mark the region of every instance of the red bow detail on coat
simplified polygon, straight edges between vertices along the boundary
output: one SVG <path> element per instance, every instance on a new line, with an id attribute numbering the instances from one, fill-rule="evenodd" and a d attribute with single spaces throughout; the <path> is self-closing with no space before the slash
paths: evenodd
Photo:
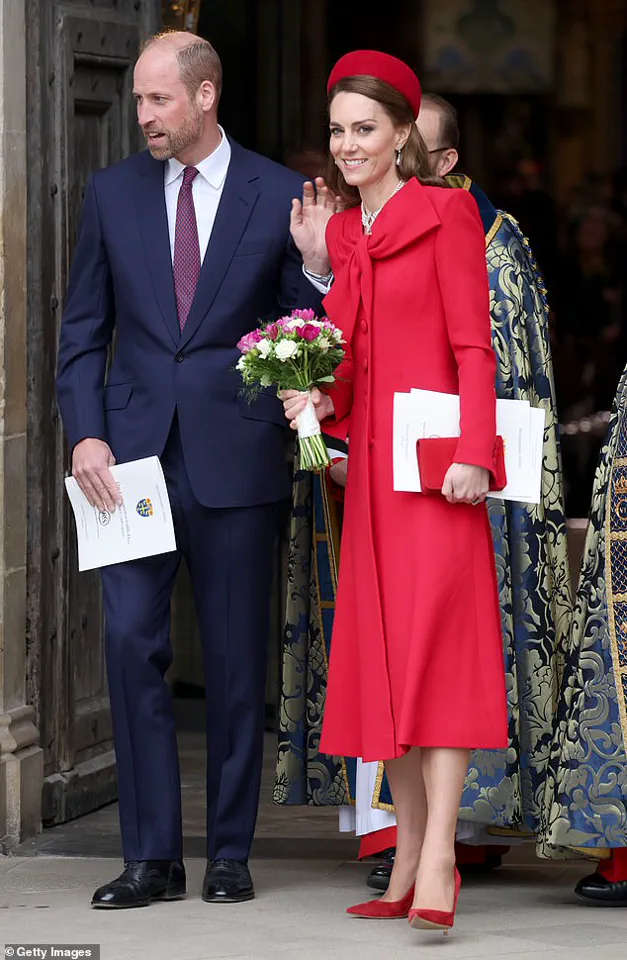
<path id="1" fill-rule="evenodd" d="M 393 256 L 439 226 L 441 221 L 434 207 L 417 179 L 413 179 L 390 199 L 376 219 L 370 235 L 363 234 L 360 207 L 355 207 L 331 219 L 327 229 L 327 242 L 330 258 L 335 271 L 335 282 L 324 300 L 325 313 L 342 329 L 345 341 L 350 343 L 361 302 L 368 319 L 372 314 L 373 274 L 372 261 Z"/>

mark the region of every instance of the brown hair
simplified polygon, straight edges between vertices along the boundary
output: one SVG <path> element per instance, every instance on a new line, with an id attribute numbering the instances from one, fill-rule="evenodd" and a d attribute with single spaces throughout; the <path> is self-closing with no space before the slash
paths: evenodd
<path id="1" fill-rule="evenodd" d="M 402 150 L 401 160 L 398 170 L 400 178 L 405 181 L 415 177 L 424 185 L 448 186 L 444 180 L 433 176 L 430 172 L 428 151 L 423 139 L 417 128 L 411 106 L 402 94 L 385 82 L 370 76 L 356 76 L 341 79 L 330 91 L 328 99 L 329 108 L 336 95 L 341 92 L 357 93 L 379 103 L 389 117 L 395 127 L 410 125 L 410 134 Z M 332 156 L 328 157 L 327 182 L 332 191 L 343 199 L 347 207 L 354 206 L 360 202 L 359 192 L 356 187 L 348 185 Z"/>
<path id="2" fill-rule="evenodd" d="M 207 80 L 213 84 L 216 90 L 216 102 L 219 102 L 222 86 L 222 65 L 218 54 L 209 41 L 193 34 L 174 30 L 167 30 L 148 38 L 141 48 L 142 53 L 156 44 L 167 43 L 174 47 L 176 51 L 176 57 L 181 79 L 187 90 L 190 100 L 194 97 L 202 83 Z"/>
<path id="3" fill-rule="evenodd" d="M 458 149 L 460 137 L 458 119 L 458 113 L 455 107 L 448 101 L 439 95 L 431 93 L 425 93 L 422 99 L 422 106 L 429 106 L 438 113 L 440 121 L 440 129 L 439 134 L 440 142 L 439 146 L 442 147 Z"/>

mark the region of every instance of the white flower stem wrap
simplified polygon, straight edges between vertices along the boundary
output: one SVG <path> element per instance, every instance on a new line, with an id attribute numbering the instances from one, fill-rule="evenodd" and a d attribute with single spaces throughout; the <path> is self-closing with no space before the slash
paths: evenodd
<path id="1" fill-rule="evenodd" d="M 310 389 L 307 393 L 307 402 L 303 411 L 296 417 L 296 421 L 301 457 L 301 468 L 307 470 L 318 470 L 329 466 L 331 462 L 324 442 L 312 397 Z"/>

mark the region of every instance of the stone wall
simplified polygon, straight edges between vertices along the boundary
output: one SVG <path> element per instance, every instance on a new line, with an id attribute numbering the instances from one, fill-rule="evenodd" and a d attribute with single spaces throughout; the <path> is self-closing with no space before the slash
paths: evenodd
<path id="1" fill-rule="evenodd" d="M 23 838 L 37 833 L 40 828 L 42 757 L 32 708 L 25 704 L 26 611 L 26 520 L 27 498 L 26 453 L 26 273 L 26 88 L 24 0 L 0 0 L 0 852 L 4 852 Z"/>

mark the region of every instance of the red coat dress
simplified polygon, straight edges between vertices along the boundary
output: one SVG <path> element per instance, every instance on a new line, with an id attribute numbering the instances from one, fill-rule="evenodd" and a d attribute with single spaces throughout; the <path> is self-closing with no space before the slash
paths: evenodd
<path id="1" fill-rule="evenodd" d="M 415 387 L 461 395 L 461 433 L 455 461 L 492 468 L 495 437 L 495 360 L 491 342 L 484 232 L 474 199 L 464 191 L 422 185 L 413 179 L 386 203 L 368 236 L 363 234 L 359 207 L 332 217 L 327 230 L 327 243 L 335 282 L 324 303 L 328 315 L 343 331 L 349 348 L 331 393 L 335 404 L 335 422 L 327 421 L 323 429 L 351 436 L 338 590 L 321 745 L 322 752 L 379 760 L 399 757 L 413 745 L 496 749 L 507 747 L 507 713 L 501 627 L 493 545 L 486 507 L 448 503 L 442 496 L 394 492 L 392 462 L 393 394 Z"/>

